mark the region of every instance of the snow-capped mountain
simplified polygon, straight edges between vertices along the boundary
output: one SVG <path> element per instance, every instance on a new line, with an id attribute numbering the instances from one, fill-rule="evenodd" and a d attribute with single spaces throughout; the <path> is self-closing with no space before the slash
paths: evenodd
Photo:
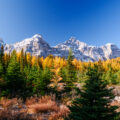
<path id="1" fill-rule="evenodd" d="M 16 44 L 8 45 L 9 44 L 5 45 L 4 50 L 5 52 L 10 53 L 15 49 L 17 52 L 21 51 L 22 49 L 26 52 L 28 53 L 28 52 L 32 54 L 32 55 L 39 56 L 47 56 L 49 53 L 49 51 L 51 48 L 48 43 L 44 41 L 41 35 L 37 34 L 35 35 L 31 38 L 28 38 L 20 42 L 14 43 Z"/>
<path id="2" fill-rule="evenodd" d="M 118 57 L 120 57 L 120 49 L 115 45 L 110 43 L 103 46 L 98 47 L 94 46 L 90 46 L 85 43 L 75 39 L 76 38 L 72 37 L 68 40 L 64 42 L 53 47 L 51 47 L 48 43 L 44 41 L 41 35 L 37 34 L 30 38 L 28 38 L 22 41 L 11 45 L 5 44 L 1 41 L 0 40 L 0 44 L 4 45 L 4 51 L 8 53 L 11 53 L 14 49 L 18 52 L 23 49 L 24 49 L 25 52 L 28 52 L 32 54 L 32 55 L 39 56 L 43 56 L 45 57 L 49 55 L 49 54 L 53 54 L 55 56 L 59 56 L 67 58 L 70 47 L 71 48 L 75 57 L 76 58 L 83 61 L 96 61 L 100 59 L 103 60 L 110 59 Z"/>
<path id="3" fill-rule="evenodd" d="M 64 54 L 64 52 L 69 50 L 69 48 L 71 48 L 75 57 L 75 58 L 79 59 L 83 61 L 98 61 L 99 59 L 104 60 L 110 59 L 118 57 L 120 57 L 120 50 L 116 45 L 112 44 L 110 44 L 110 43 L 103 46 L 98 47 L 94 46 L 90 46 L 83 42 L 81 42 L 78 40 L 77 40 L 73 37 L 71 37 L 71 38 L 63 43 L 62 43 L 54 47 L 58 49 L 59 49 L 60 53 L 58 54 L 60 54 L 62 50 L 63 52 L 63 56 Z"/>

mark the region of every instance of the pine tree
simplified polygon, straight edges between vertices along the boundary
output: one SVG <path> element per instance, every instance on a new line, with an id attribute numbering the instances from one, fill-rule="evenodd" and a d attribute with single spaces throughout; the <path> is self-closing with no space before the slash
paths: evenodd
<path id="1" fill-rule="evenodd" d="M 117 76 L 114 72 L 110 64 L 109 63 L 108 68 L 109 68 L 107 72 L 105 72 L 107 73 L 103 75 L 104 79 L 107 80 L 108 83 L 111 84 L 117 84 L 118 83 L 117 78 Z"/>
<path id="2" fill-rule="evenodd" d="M 3 88 L 5 83 L 4 78 L 4 71 L 3 66 L 1 60 L 0 62 L 0 91 L 2 91 L 2 87 Z"/>
<path id="3" fill-rule="evenodd" d="M 51 74 L 50 70 L 48 68 L 42 69 L 41 70 L 40 66 L 36 65 L 32 65 L 34 66 L 29 67 L 31 66 L 25 67 L 24 72 L 25 70 L 26 82 L 26 88 L 28 92 L 29 90 L 28 96 L 35 94 L 39 95 L 43 95 L 48 92 L 48 85 L 50 84 Z"/>
<path id="4" fill-rule="evenodd" d="M 0 55 L 0 91 L 1 95 L 0 96 L 3 96 L 4 88 L 5 88 L 5 84 L 6 84 L 4 79 L 5 75 L 5 66 L 3 56 L 4 58 L 4 48 L 5 47 L 1 46 Z"/>
<path id="5" fill-rule="evenodd" d="M 111 101 L 112 101 L 115 96 L 112 93 L 112 89 L 108 89 L 107 86 L 107 82 L 106 82 L 101 79 L 102 77 L 102 72 L 96 65 L 92 68 L 88 68 L 88 73 L 87 71 L 88 79 L 87 81 L 86 79 L 86 84 L 84 86 L 82 91 L 78 90 L 80 95 L 80 97 L 76 98 L 73 102 L 71 106 L 69 107 L 71 112 L 69 116 L 68 120 L 114 120 L 114 119 L 119 113 L 118 114 L 115 110 L 119 107 L 115 106 L 110 106 Z"/>
<path id="6" fill-rule="evenodd" d="M 0 52 L 0 60 L 2 61 L 3 60 L 4 52 L 4 46 L 2 44 Z"/>
<path id="7" fill-rule="evenodd" d="M 67 62 L 66 73 L 66 77 L 65 81 L 66 85 L 66 91 L 70 92 L 71 90 L 74 86 L 73 82 L 77 81 L 76 80 L 76 74 L 75 67 L 72 62 L 74 57 L 71 49 L 70 48 L 68 57 Z"/>
<path id="8" fill-rule="evenodd" d="M 4 56 L 4 61 L 5 73 L 8 66 L 10 58 L 10 54 L 5 53 Z"/>
<path id="9" fill-rule="evenodd" d="M 26 88 L 32 96 L 33 93 L 37 93 L 34 89 L 36 84 L 34 82 L 38 80 L 39 78 L 39 81 L 41 77 L 40 76 L 40 69 L 35 65 L 32 66 L 30 67 L 31 66 L 25 67 L 26 83 Z"/>
<path id="10" fill-rule="evenodd" d="M 20 55 L 20 68 L 21 72 L 23 72 L 25 64 L 25 59 L 24 50 L 22 48 Z"/>
<path id="11" fill-rule="evenodd" d="M 1 77 L 4 73 L 3 65 L 0 59 L 0 79 Z"/>
<path id="12" fill-rule="evenodd" d="M 7 69 L 7 76 L 6 80 L 7 84 L 7 88 L 8 88 L 11 94 L 11 95 L 15 95 L 16 93 L 17 92 L 23 90 L 24 82 L 24 78 L 21 72 L 20 71 L 20 65 L 17 61 L 16 51 L 13 51 L 12 55 L 11 56 L 10 62 Z"/>
<path id="13" fill-rule="evenodd" d="M 50 83 L 51 77 L 51 73 L 49 69 L 50 68 L 46 68 L 42 70 L 40 70 L 40 67 L 36 72 L 36 76 L 32 83 L 33 85 L 33 92 L 34 94 L 37 93 L 35 94 L 46 95 L 44 94 L 50 92 L 48 90 L 48 86 Z"/>
<path id="14" fill-rule="evenodd" d="M 28 67 L 27 64 L 24 69 L 25 85 L 26 91 L 26 96 L 31 96 L 32 94 L 32 86 L 33 88 L 32 83 L 33 78 L 32 80 L 33 77 L 31 68 L 29 64 L 28 63 Z M 33 74 L 34 74 L 34 73 L 33 72 Z"/>
<path id="15" fill-rule="evenodd" d="M 4 46 L 2 44 L 0 52 L 0 61 L 2 65 L 3 69 L 4 74 L 5 73 L 5 69 L 4 56 Z"/>

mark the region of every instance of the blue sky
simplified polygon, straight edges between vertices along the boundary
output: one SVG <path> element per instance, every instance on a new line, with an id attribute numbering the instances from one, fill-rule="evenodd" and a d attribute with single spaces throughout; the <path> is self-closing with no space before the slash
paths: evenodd
<path id="1" fill-rule="evenodd" d="M 118 45 L 119 48 L 120 46 L 120 0 L 0 0 L 0 38 L 1 38 L 7 43 L 14 43 L 20 41 L 24 39 L 32 36 L 37 33 L 41 34 L 46 41 L 51 45 L 55 45 L 68 39 L 72 36 L 74 36 L 81 41 L 86 42 L 87 44 L 100 46 L 107 43 L 114 43 Z"/>

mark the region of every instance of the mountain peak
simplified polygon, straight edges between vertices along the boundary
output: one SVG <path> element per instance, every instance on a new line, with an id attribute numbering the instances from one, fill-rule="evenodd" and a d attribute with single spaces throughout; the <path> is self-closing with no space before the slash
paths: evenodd
<path id="1" fill-rule="evenodd" d="M 20 42 L 14 43 L 16 44 L 25 45 L 26 44 L 30 44 L 34 42 L 45 42 L 40 34 L 35 34 L 35 35 L 29 38 L 27 38 Z"/>
<path id="2" fill-rule="evenodd" d="M 5 45 L 4 51 L 8 53 L 10 53 L 15 49 L 16 51 L 20 51 L 23 48 L 25 52 L 27 52 L 31 53 L 31 55 L 39 56 L 43 56 L 45 57 L 49 55 L 49 54 L 53 54 L 55 56 L 59 56 L 67 58 L 69 50 L 69 48 L 71 48 L 75 57 L 76 58 L 83 61 L 96 61 L 100 59 L 103 60 L 105 60 L 113 58 L 120 57 L 120 50 L 115 44 L 109 43 L 103 46 L 99 47 L 94 46 L 90 46 L 85 43 L 78 40 L 74 37 L 72 37 L 66 41 L 54 47 L 49 46 L 49 44 L 45 41 L 44 40 L 40 34 L 36 34 L 30 38 L 24 39 L 23 41 L 16 43 L 12 45 Z M 0 43 L 4 43 L 1 39 L 0 42 Z"/>
<path id="3" fill-rule="evenodd" d="M 71 37 L 71 38 L 63 43 L 62 44 L 72 47 L 72 46 L 76 47 L 74 46 L 78 47 L 82 47 L 87 46 L 87 44 L 76 39 L 75 37 Z"/>
<path id="4" fill-rule="evenodd" d="M 39 34 L 35 34 L 32 38 L 41 38 L 43 37 Z"/>
<path id="5" fill-rule="evenodd" d="M 107 47 L 111 49 L 114 48 L 120 49 L 118 47 L 118 46 L 112 43 L 108 43 L 102 47 Z"/>
<path id="6" fill-rule="evenodd" d="M 111 43 L 107 43 L 106 46 L 111 46 L 116 44 Z"/>
<path id="7" fill-rule="evenodd" d="M 29 53 L 28 52 L 32 54 L 30 55 L 41 56 L 39 55 L 43 56 L 47 55 L 48 50 L 50 50 L 51 49 L 49 45 L 46 41 L 45 42 L 40 34 L 36 34 L 30 38 L 27 38 L 20 42 L 18 42 L 14 44 L 10 45 L 6 45 L 5 48 L 5 52 L 7 53 L 11 53 L 14 49 L 18 52 L 22 50 L 22 48 L 25 52 Z"/>
<path id="8" fill-rule="evenodd" d="M 71 37 L 66 41 L 63 43 L 72 43 L 81 42 L 75 38 L 77 37 Z"/>
<path id="9" fill-rule="evenodd" d="M 75 39 L 77 38 L 73 36 L 71 37 L 70 38 L 68 41 L 74 42 L 78 41 Z"/>

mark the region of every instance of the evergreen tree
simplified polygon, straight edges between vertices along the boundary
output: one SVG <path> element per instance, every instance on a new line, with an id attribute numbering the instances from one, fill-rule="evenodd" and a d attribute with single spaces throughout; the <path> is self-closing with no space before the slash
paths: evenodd
<path id="1" fill-rule="evenodd" d="M 114 74 L 115 77 L 113 78 L 116 78 L 116 83 L 120 84 L 120 70 Z"/>
<path id="2" fill-rule="evenodd" d="M 4 78 L 5 76 L 5 65 L 3 57 L 4 57 L 4 48 L 2 44 L 0 52 L 0 91 L 1 95 L 0 96 L 4 96 L 5 94 L 3 93 L 7 92 L 5 90 L 6 83 Z"/>
<path id="3" fill-rule="evenodd" d="M 117 84 L 118 83 L 117 78 L 117 76 L 114 72 L 110 64 L 109 63 L 108 68 L 109 68 L 107 72 L 105 72 L 107 73 L 103 75 L 103 77 L 106 81 L 107 80 L 108 83 L 111 84 Z"/>
<path id="4" fill-rule="evenodd" d="M 88 73 L 87 71 L 88 79 L 89 80 L 86 80 L 85 84 L 82 91 L 78 90 L 80 95 L 80 97 L 76 98 L 73 102 L 71 106 L 69 107 L 71 112 L 69 116 L 68 120 L 114 120 L 115 118 L 119 113 L 118 114 L 115 110 L 119 107 L 115 106 L 110 106 L 111 101 L 114 99 L 114 95 L 112 93 L 112 89 L 107 89 L 107 82 L 103 81 L 102 78 L 102 71 L 99 71 L 102 69 L 97 68 L 99 67 L 95 65 L 94 68 L 88 68 Z"/>
<path id="5" fill-rule="evenodd" d="M 4 58 L 4 46 L 2 44 L 0 52 L 0 61 L 2 65 L 3 71 L 4 74 L 5 72 L 5 64 L 3 56 Z"/>
<path id="6" fill-rule="evenodd" d="M 21 72 L 20 71 L 20 65 L 17 61 L 16 51 L 13 51 L 12 55 L 11 56 L 10 62 L 7 69 L 7 76 L 6 80 L 7 84 L 7 88 L 8 88 L 10 93 L 12 94 L 10 95 L 15 95 L 16 93 L 17 92 L 23 90 L 24 82 L 24 78 Z"/>
<path id="7" fill-rule="evenodd" d="M 3 64 L 5 68 L 5 72 L 6 74 L 6 70 L 8 66 L 10 59 L 10 54 L 5 53 L 4 58 L 4 64 Z"/>
<path id="8" fill-rule="evenodd" d="M 29 95 L 33 95 L 33 93 L 37 93 L 34 89 L 35 85 L 34 82 L 39 79 L 40 81 L 40 69 L 35 65 L 31 67 L 30 66 L 26 67 L 25 67 L 26 81 L 26 88 L 29 92 Z"/>
<path id="9" fill-rule="evenodd" d="M 4 48 L 2 44 L 0 52 L 0 60 L 2 61 L 3 60 L 4 52 Z"/>
<path id="10" fill-rule="evenodd" d="M 87 77 L 86 72 L 83 72 L 77 71 L 77 82 L 80 83 L 84 83 L 87 79 Z"/>
<path id="11" fill-rule="evenodd" d="M 0 60 L 0 92 L 2 93 L 4 86 L 5 86 L 4 75 L 3 65 L 2 64 Z"/>
<path id="12" fill-rule="evenodd" d="M 33 88 L 33 93 L 36 93 L 42 95 L 46 95 L 44 94 L 50 92 L 48 90 L 48 86 L 50 83 L 51 77 L 51 73 L 49 69 L 47 68 L 46 68 L 42 70 L 38 70 L 36 74 L 36 78 L 32 81 L 34 82 L 32 82 L 34 87 Z"/>
<path id="13" fill-rule="evenodd" d="M 24 64 L 25 66 L 24 67 L 28 65 L 27 60 L 27 55 L 25 51 L 24 58 Z"/>
<path id="14" fill-rule="evenodd" d="M 25 89 L 26 93 L 26 96 L 31 96 L 32 94 L 32 86 L 33 88 L 32 83 L 33 78 L 32 71 L 30 65 L 27 66 L 26 64 L 24 70 L 25 79 L 25 83 L 26 87 L 25 85 L 26 91 Z M 34 74 L 34 73 L 33 72 L 33 74 Z"/>
<path id="15" fill-rule="evenodd" d="M 75 67 L 72 63 L 74 57 L 71 49 L 70 48 L 68 57 L 67 61 L 67 65 L 65 73 L 66 73 L 66 79 L 64 81 L 66 84 L 66 91 L 69 91 L 67 92 L 71 91 L 74 86 L 73 82 L 77 81 L 76 80 L 76 74 Z M 64 68 L 64 70 L 65 70 L 65 69 Z"/>
<path id="16" fill-rule="evenodd" d="M 36 65 L 31 66 L 33 67 L 27 66 L 29 67 L 25 67 L 26 84 L 26 88 L 28 92 L 29 90 L 28 96 L 30 96 L 34 94 L 41 95 L 43 95 L 48 92 L 48 85 L 50 84 L 51 74 L 50 70 L 48 68 L 42 69 L 38 66 Z"/>
<path id="17" fill-rule="evenodd" d="M 4 73 L 3 65 L 0 59 L 0 78 Z"/>
<path id="18" fill-rule="evenodd" d="M 25 59 L 24 50 L 22 48 L 20 56 L 20 68 L 21 72 L 23 72 L 25 64 Z"/>

